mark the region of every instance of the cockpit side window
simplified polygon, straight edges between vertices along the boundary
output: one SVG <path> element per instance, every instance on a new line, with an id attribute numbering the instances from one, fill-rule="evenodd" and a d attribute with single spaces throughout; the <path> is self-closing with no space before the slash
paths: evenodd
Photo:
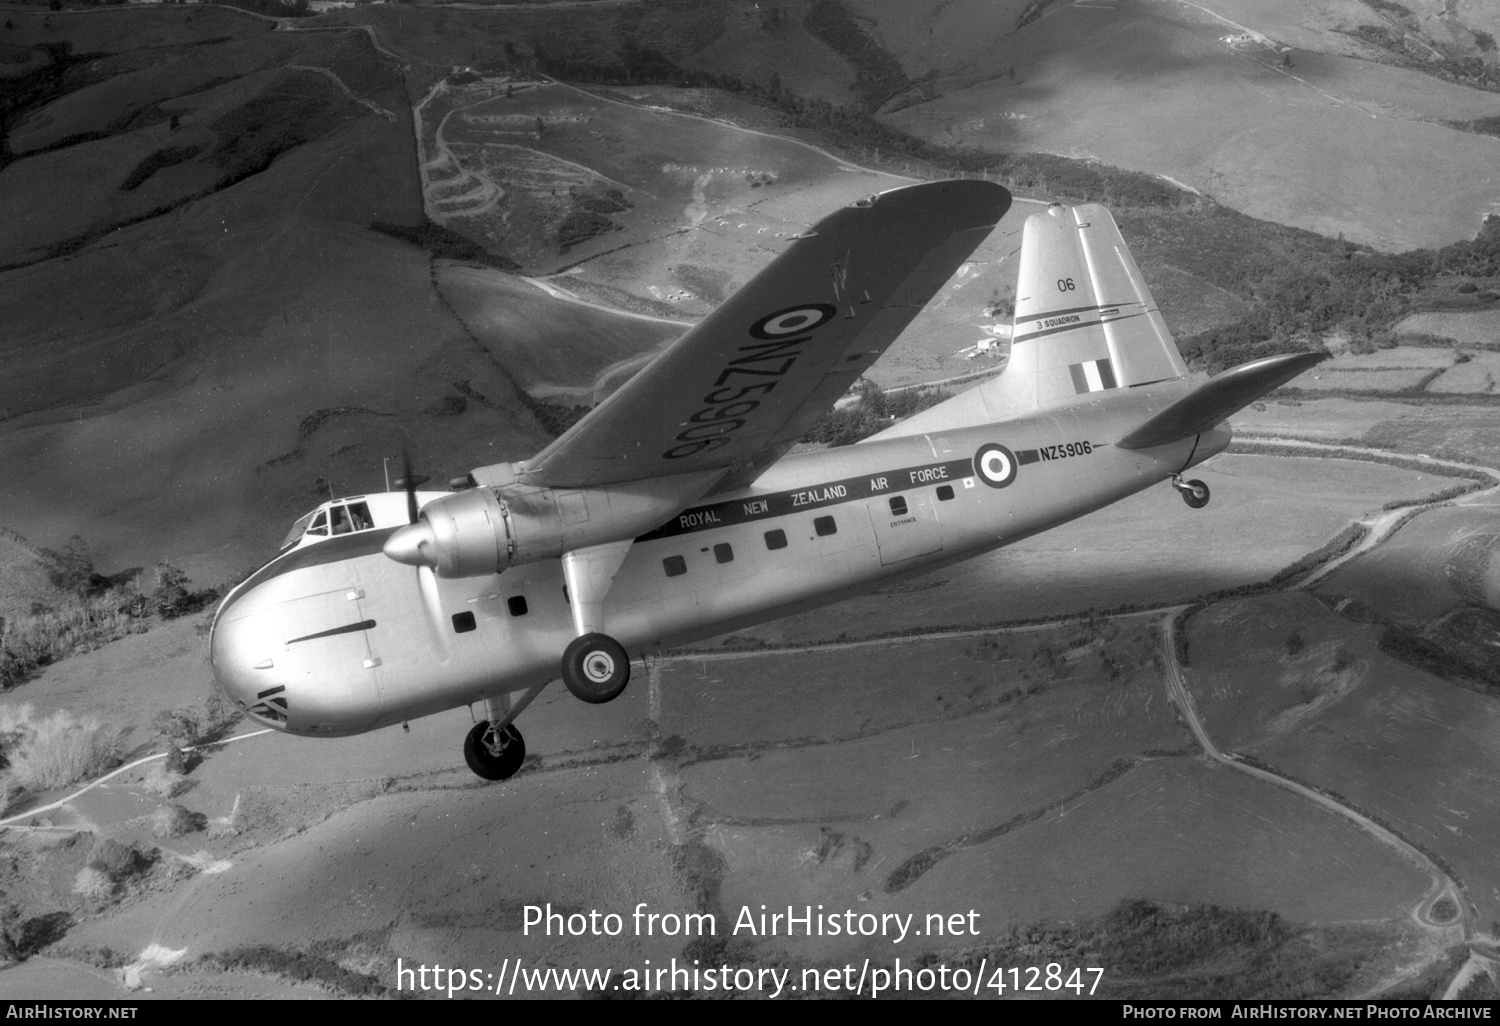
<path id="1" fill-rule="evenodd" d="M 326 511 L 319 511 L 306 533 L 313 536 L 327 536 L 328 532 L 328 520 Z"/>
<path id="2" fill-rule="evenodd" d="M 334 505 L 329 509 L 333 535 L 350 534 L 351 528 L 345 505 Z"/>
<path id="3" fill-rule="evenodd" d="M 348 504 L 348 511 L 353 530 L 357 532 L 373 528 L 373 521 L 367 503 L 361 502 L 357 502 Z"/>

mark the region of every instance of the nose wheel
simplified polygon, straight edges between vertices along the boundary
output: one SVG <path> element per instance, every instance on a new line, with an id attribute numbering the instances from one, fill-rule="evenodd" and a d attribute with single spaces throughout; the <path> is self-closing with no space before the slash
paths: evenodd
<path id="1" fill-rule="evenodd" d="M 489 721 L 480 721 L 467 735 L 464 746 L 465 760 L 472 771 L 480 777 L 490 780 L 504 780 L 515 774 L 525 760 L 525 745 L 521 733 L 512 723 L 498 729 Z"/>
<path id="2" fill-rule="evenodd" d="M 589 633 L 575 639 L 566 649 L 562 660 L 561 671 L 563 682 L 570 692 L 583 701 L 593 704 L 601 704 L 612 700 L 622 692 L 628 682 L 630 673 L 629 658 L 622 646 L 609 636 L 598 633 Z"/>
<path id="3" fill-rule="evenodd" d="M 1205 507 L 1210 502 L 1210 490 L 1201 480 L 1193 480 L 1183 481 L 1177 474 L 1172 477 L 1172 486 L 1178 490 L 1186 504 L 1191 508 L 1198 509 Z"/>

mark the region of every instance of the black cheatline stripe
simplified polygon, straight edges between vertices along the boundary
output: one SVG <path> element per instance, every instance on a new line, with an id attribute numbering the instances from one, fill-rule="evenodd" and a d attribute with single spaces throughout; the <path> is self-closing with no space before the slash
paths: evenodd
<path id="1" fill-rule="evenodd" d="M 1020 449 L 1015 452 L 1018 465 L 1028 465 L 1038 462 L 1040 459 L 1039 453 L 1037 449 Z"/>
<path id="2" fill-rule="evenodd" d="M 756 496 L 689 508 L 676 515 L 667 523 L 634 539 L 647 541 L 738 524 L 772 520 L 792 514 L 877 496 L 890 495 L 971 477 L 974 472 L 970 459 L 911 466 L 811 485 L 803 489 Z"/>
<path id="3" fill-rule="evenodd" d="M 371 629 L 377 625 L 375 620 L 366 620 L 356 623 L 348 624 L 320 632 L 288 640 L 288 645 L 300 642 Z"/>

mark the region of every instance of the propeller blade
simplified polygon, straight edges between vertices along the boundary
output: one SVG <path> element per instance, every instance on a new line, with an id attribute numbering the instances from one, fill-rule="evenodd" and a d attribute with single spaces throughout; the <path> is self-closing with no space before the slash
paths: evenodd
<path id="1" fill-rule="evenodd" d="M 444 659 L 447 655 L 447 635 L 444 629 L 441 601 L 439 594 L 437 577 L 430 567 L 423 565 L 417 567 L 418 584 L 432 643 Z"/>
<path id="2" fill-rule="evenodd" d="M 416 485 L 412 472 L 409 453 L 403 448 L 403 469 L 402 480 L 407 502 L 408 524 L 415 524 L 418 519 L 418 506 L 416 496 Z"/>

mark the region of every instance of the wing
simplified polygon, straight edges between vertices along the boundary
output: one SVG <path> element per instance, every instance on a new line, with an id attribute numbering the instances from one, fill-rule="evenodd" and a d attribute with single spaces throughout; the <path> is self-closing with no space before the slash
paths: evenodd
<path id="1" fill-rule="evenodd" d="M 900 188 L 862 200 L 821 220 L 742 288 L 627 383 L 526 464 L 521 476 L 527 483 L 556 487 L 583 487 L 724 469 L 738 481 L 770 464 L 811 427 L 895 339 L 987 235 L 1011 204 L 1006 189 L 984 181 L 945 181 Z"/>

